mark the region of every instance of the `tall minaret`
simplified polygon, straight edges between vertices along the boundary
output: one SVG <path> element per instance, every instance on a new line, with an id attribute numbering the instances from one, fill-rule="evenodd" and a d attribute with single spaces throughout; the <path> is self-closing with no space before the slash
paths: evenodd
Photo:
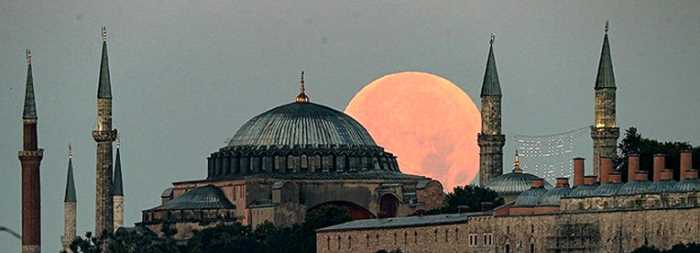
<path id="1" fill-rule="evenodd" d="M 116 154 L 114 170 L 114 179 L 112 188 L 113 210 L 113 228 L 116 232 L 116 230 L 123 225 L 123 207 L 124 201 L 123 188 L 120 155 L 120 145 L 119 138 L 117 138 L 116 147 Z"/>
<path id="2" fill-rule="evenodd" d="M 609 24 L 607 21 L 605 27 L 605 32 L 595 85 L 595 123 L 591 129 L 591 134 L 594 144 L 593 148 L 594 174 L 598 175 L 601 157 L 616 158 L 616 146 L 619 135 L 619 129 L 616 124 L 616 88 L 614 75 L 610 52 L 608 36 Z"/>
<path id="3" fill-rule="evenodd" d="M 38 148 L 37 123 L 38 118 L 36 113 L 36 109 L 32 71 L 32 60 L 31 52 L 27 49 L 26 54 L 28 67 L 27 74 L 24 106 L 23 115 L 23 149 L 18 152 L 18 156 L 22 167 L 21 173 L 22 221 L 22 253 L 36 253 L 40 252 L 41 235 L 40 174 L 40 165 L 43 155 L 43 149 Z"/>
<path id="4" fill-rule="evenodd" d="M 116 138 L 117 134 L 117 130 L 112 128 L 112 102 L 110 78 L 107 51 L 107 36 L 105 26 L 102 30 L 103 43 L 97 96 L 97 117 L 96 128 L 92 133 L 94 139 L 97 143 L 96 154 L 96 208 L 95 233 L 98 238 L 101 237 L 103 232 L 109 232 L 113 231 L 113 223 L 112 183 L 112 161 L 113 157 L 112 148 L 112 143 Z"/>
<path id="5" fill-rule="evenodd" d="M 480 149 L 480 167 L 479 174 L 481 187 L 487 185 L 491 178 L 501 175 L 503 170 L 503 147 L 505 143 L 505 136 L 501 132 L 501 101 L 502 95 L 496 65 L 493 49 L 493 44 L 496 36 L 492 34 L 490 41 L 490 48 L 481 91 L 481 116 L 482 124 L 481 131 L 478 135 L 478 142 Z"/>
<path id="6" fill-rule="evenodd" d="M 63 246 L 65 251 L 71 253 L 70 245 L 76 237 L 76 217 L 77 203 L 75 185 L 73 175 L 73 170 L 72 161 L 73 155 L 71 146 L 69 144 L 69 156 L 67 174 L 65 193 L 64 202 L 64 227 Z"/>

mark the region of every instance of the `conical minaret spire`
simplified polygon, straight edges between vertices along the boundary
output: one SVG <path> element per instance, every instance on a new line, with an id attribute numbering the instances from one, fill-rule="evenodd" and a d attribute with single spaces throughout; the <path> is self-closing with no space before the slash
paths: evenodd
<path id="1" fill-rule="evenodd" d="M 27 68 L 27 75 L 23 116 L 23 149 L 18 152 L 18 157 L 21 163 L 21 199 L 22 211 L 21 215 L 22 233 L 22 253 L 36 253 L 40 252 L 41 244 L 41 225 L 40 168 L 40 164 L 43 157 L 43 150 L 38 147 L 37 123 L 38 119 L 36 109 L 33 78 L 32 73 L 32 58 L 30 50 L 26 50 Z"/>
<path id="2" fill-rule="evenodd" d="M 496 64 L 493 47 L 493 44 L 495 40 L 495 34 L 492 33 L 489 43 L 490 45 L 486 68 L 482 85 L 481 97 L 488 96 L 502 96 L 501 91 L 499 79 Z"/>
<path id="3" fill-rule="evenodd" d="M 594 124 L 591 130 L 591 136 L 594 143 L 593 152 L 594 174 L 598 176 L 601 158 L 609 158 L 613 159 L 617 156 L 616 149 L 616 145 L 619 134 L 619 129 L 616 124 L 616 86 L 611 55 L 610 44 L 608 36 L 609 28 L 609 22 L 605 22 L 603 43 L 594 88 L 595 95 L 594 118 Z"/>
<path id="4" fill-rule="evenodd" d="M 76 237 L 77 203 L 76 193 L 74 180 L 73 175 L 73 167 L 72 162 L 73 154 L 71 145 L 69 145 L 69 155 L 67 175 L 65 196 L 64 201 L 64 226 L 63 247 L 66 252 L 71 252 L 70 245 Z"/>
<path id="5" fill-rule="evenodd" d="M 116 154 L 113 179 L 114 179 L 112 187 L 113 214 L 113 227 L 115 231 L 123 225 L 123 209 L 124 199 L 122 177 L 121 163 L 120 152 L 120 143 L 119 138 L 117 138 L 116 147 Z"/>
<path id="6" fill-rule="evenodd" d="M 102 31 L 102 52 L 99 76 L 97 98 L 97 106 L 96 129 L 92 132 L 93 138 L 97 143 L 96 158 L 96 198 L 95 213 L 96 217 L 95 224 L 95 234 L 98 238 L 101 237 L 103 232 L 113 232 L 113 200 L 112 196 L 113 158 L 112 142 L 116 139 L 117 134 L 117 130 L 112 128 L 112 103 L 111 86 L 107 53 L 106 30 L 103 26 Z"/>
<path id="7" fill-rule="evenodd" d="M 111 98 L 111 84 L 109 67 L 107 47 L 107 36 L 106 27 L 102 26 L 102 51 L 100 69 L 99 77 L 98 92 L 97 94 L 98 98 Z"/>
<path id="8" fill-rule="evenodd" d="M 522 173 L 522 170 L 520 162 L 518 150 L 516 149 L 514 156 L 513 167 L 513 173 Z"/>
<path id="9" fill-rule="evenodd" d="M 487 186 L 491 178 L 496 177 L 503 174 L 503 147 L 505 143 L 505 136 L 501 132 L 501 100 L 502 96 L 495 58 L 493 46 L 496 37 L 492 33 L 489 42 L 489 50 L 480 97 L 481 99 L 481 118 L 482 122 L 481 131 L 478 135 L 478 144 L 480 148 L 480 159 L 479 182 L 482 187 Z"/>

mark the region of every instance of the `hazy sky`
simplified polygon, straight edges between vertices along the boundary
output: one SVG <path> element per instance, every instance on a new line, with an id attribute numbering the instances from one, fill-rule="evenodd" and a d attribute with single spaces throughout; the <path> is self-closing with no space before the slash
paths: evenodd
<path id="1" fill-rule="evenodd" d="M 78 202 L 78 230 L 81 234 L 94 228 L 95 144 L 90 135 L 95 123 L 95 106 L 100 50 L 100 26 L 106 25 L 110 34 L 109 49 L 114 101 L 114 125 L 121 133 L 127 224 L 140 221 L 141 210 L 157 206 L 161 191 L 173 181 L 205 178 L 205 156 L 219 148 L 249 118 L 273 106 L 291 101 L 297 91 L 298 72 L 305 69 L 307 88 L 314 101 L 342 110 L 360 87 L 385 74 L 406 70 L 432 72 L 455 82 L 477 102 L 488 48 L 489 32 L 497 33 L 496 54 L 503 94 L 503 122 L 505 134 L 548 134 L 591 124 L 593 115 L 593 86 L 606 18 L 611 22 L 610 40 L 618 89 L 618 122 L 621 127 L 637 126 L 643 135 L 665 140 L 685 140 L 700 145 L 700 70 L 700 1 L 512 1 L 383 1 L 371 0 L 335 1 L 320 0 L 306 1 L 268 0 L 242 1 L 34 1 L 0 0 L 0 139 L 0 183 L 1 187 L 0 226 L 20 229 L 20 168 L 16 150 L 20 150 L 21 115 L 26 71 L 24 49 L 31 48 L 34 53 L 34 70 L 39 120 L 39 145 L 46 150 L 42 164 L 42 247 L 45 252 L 57 252 L 63 227 L 63 204 L 68 142 L 73 143 Z M 4 233 L 0 235 L 0 251 L 18 253 L 20 241 Z M 583 156 L 590 157 L 590 141 L 580 148 Z M 506 143 L 506 165 L 513 151 L 511 142 Z"/>

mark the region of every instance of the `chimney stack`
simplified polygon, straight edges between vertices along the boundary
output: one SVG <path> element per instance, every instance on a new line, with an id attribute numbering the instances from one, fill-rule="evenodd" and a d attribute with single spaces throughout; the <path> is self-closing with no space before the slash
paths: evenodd
<path id="1" fill-rule="evenodd" d="M 584 177 L 585 171 L 584 162 L 584 158 L 582 158 L 578 157 L 573 159 L 574 178 L 573 181 L 574 186 L 583 185 L 584 183 Z"/>
<path id="2" fill-rule="evenodd" d="M 622 183 L 621 176 L 621 175 L 619 172 L 615 171 L 616 172 L 612 172 L 609 174 L 608 183 L 615 184 L 617 184 Z"/>
<path id="3" fill-rule="evenodd" d="M 673 171 L 670 169 L 664 169 L 662 170 L 661 171 L 661 181 L 666 181 L 673 180 Z"/>
<path id="4" fill-rule="evenodd" d="M 567 177 L 558 177 L 560 178 L 556 178 L 556 188 L 569 188 L 569 181 Z"/>
<path id="5" fill-rule="evenodd" d="M 660 181 L 662 178 L 662 174 L 665 169 L 665 154 L 656 154 L 654 155 L 653 168 L 653 181 L 656 182 Z"/>
<path id="6" fill-rule="evenodd" d="M 584 185 L 590 186 L 594 185 L 597 179 L 597 176 L 584 176 Z"/>
<path id="7" fill-rule="evenodd" d="M 532 187 L 533 189 L 538 188 L 544 188 L 544 179 L 540 178 L 536 178 L 538 179 L 533 179 L 532 183 Z"/>
<path id="8" fill-rule="evenodd" d="M 683 180 L 688 179 L 688 177 L 687 173 L 693 170 L 692 165 L 692 151 L 690 150 L 682 150 L 680 153 L 680 179 Z"/>
<path id="9" fill-rule="evenodd" d="M 648 181 L 648 175 L 647 171 L 645 171 L 639 170 L 635 175 L 635 181 L 642 182 Z"/>
<path id="10" fill-rule="evenodd" d="M 628 159 L 628 182 L 632 182 L 636 180 L 636 175 L 639 170 L 640 162 L 640 158 L 639 154 L 633 153 L 634 154 L 629 154 Z"/>
<path id="11" fill-rule="evenodd" d="M 698 170 L 688 170 L 685 175 L 686 177 L 683 179 L 681 180 L 694 180 L 698 179 Z"/>
<path id="12" fill-rule="evenodd" d="M 610 158 L 605 157 L 600 159 L 601 163 L 600 170 L 599 174 L 600 180 L 599 180 L 601 184 L 605 184 L 609 183 L 609 176 L 613 171 L 613 162 L 611 158 Z"/>

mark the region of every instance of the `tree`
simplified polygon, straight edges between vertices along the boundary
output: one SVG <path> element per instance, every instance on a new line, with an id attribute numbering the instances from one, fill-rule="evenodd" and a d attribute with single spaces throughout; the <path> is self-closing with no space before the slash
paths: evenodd
<path id="1" fill-rule="evenodd" d="M 617 162 L 620 166 L 622 174 L 623 180 L 627 179 L 627 156 L 634 153 L 639 154 L 640 158 L 640 170 L 648 171 L 650 178 L 653 177 L 653 159 L 654 155 L 659 153 L 667 155 L 666 162 L 666 168 L 674 169 L 674 177 L 676 180 L 680 179 L 679 169 L 680 163 L 680 152 L 684 150 L 693 149 L 694 163 L 695 168 L 700 168 L 700 155 L 700 147 L 693 148 L 688 142 L 663 142 L 656 140 L 642 137 L 635 127 L 631 127 L 625 131 L 625 135 L 618 145 L 621 155 Z"/>
<path id="2" fill-rule="evenodd" d="M 203 253 L 208 252 L 255 252 L 259 246 L 249 226 L 244 226 L 239 223 L 235 223 L 230 225 L 222 225 L 205 229 L 196 233 L 188 242 L 188 252 L 199 252 Z"/>
<path id="3" fill-rule="evenodd" d="M 646 245 L 639 248 L 631 252 L 634 253 L 691 253 L 700 252 L 700 244 L 692 243 L 688 244 L 678 244 L 674 245 L 671 249 L 667 250 L 661 250 L 657 249 L 654 247 L 646 246 Z"/>
<path id="4" fill-rule="evenodd" d="M 482 210 L 482 203 L 490 202 L 495 207 L 503 204 L 504 202 L 503 198 L 500 198 L 496 192 L 490 189 L 481 187 L 479 186 L 467 185 L 463 187 L 461 186 L 454 187 L 453 192 L 446 194 L 443 207 L 425 212 L 428 214 L 457 213 L 461 211 L 473 212 Z"/>

